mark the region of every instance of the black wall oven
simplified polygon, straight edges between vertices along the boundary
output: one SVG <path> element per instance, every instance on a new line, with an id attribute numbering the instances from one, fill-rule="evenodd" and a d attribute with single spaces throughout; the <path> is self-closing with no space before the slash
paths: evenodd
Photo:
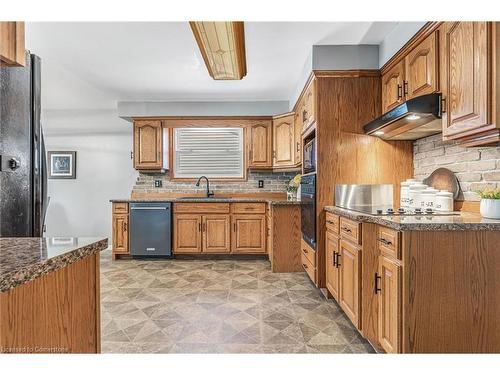
<path id="1" fill-rule="evenodd" d="M 303 239 L 314 249 L 316 249 L 316 174 L 302 176 L 301 183 L 301 230 Z"/>

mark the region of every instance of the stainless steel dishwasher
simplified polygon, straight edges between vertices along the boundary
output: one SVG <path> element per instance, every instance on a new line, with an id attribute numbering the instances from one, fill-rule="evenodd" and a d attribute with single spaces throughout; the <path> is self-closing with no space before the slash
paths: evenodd
<path id="1" fill-rule="evenodd" d="M 171 203 L 165 202 L 135 202 L 130 204 L 130 254 L 133 256 L 141 256 L 172 257 L 171 235 L 172 221 Z"/>

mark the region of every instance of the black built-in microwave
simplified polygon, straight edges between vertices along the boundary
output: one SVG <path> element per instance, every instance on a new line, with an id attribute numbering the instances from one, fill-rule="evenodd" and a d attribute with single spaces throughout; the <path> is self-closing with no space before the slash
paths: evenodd
<path id="1" fill-rule="evenodd" d="M 310 140 L 304 145 L 303 150 L 303 165 L 304 173 L 308 173 L 315 172 L 316 170 L 316 140 L 317 139 L 313 138 Z"/>

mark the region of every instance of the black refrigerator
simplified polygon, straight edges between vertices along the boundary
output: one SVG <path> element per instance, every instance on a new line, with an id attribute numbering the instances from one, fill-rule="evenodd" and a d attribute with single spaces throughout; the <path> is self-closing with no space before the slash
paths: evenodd
<path id="1" fill-rule="evenodd" d="M 46 155 L 40 119 L 40 110 L 41 80 L 40 76 L 41 62 L 38 56 L 26 52 L 26 63 L 24 67 L 6 67 L 0 66 L 0 237 L 42 237 L 44 230 L 44 221 L 48 203 L 47 190 Z"/>

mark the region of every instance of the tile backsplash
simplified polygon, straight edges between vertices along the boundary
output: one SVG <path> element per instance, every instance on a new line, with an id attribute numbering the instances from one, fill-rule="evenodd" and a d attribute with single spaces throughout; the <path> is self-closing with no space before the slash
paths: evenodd
<path id="1" fill-rule="evenodd" d="M 295 172 L 280 172 L 276 173 L 268 172 L 260 172 L 248 171 L 247 180 L 234 182 L 210 180 L 210 189 L 218 193 L 257 193 L 280 192 L 285 193 L 288 183 L 296 174 Z M 195 187 L 195 183 L 191 181 L 187 182 L 172 181 L 168 173 L 162 174 L 150 174 L 140 173 L 133 188 L 133 192 L 154 192 L 197 193 L 203 193 L 207 189 L 204 180 L 199 188 Z M 158 188 L 154 187 L 154 180 L 162 180 L 162 187 Z M 264 183 L 264 188 L 258 188 L 258 181 L 263 179 Z"/>
<path id="2" fill-rule="evenodd" d="M 437 135 L 425 138 L 415 141 L 414 146 L 414 173 L 416 178 L 421 179 L 425 178 L 436 169 L 442 167 L 449 169 L 455 173 L 459 181 L 462 192 L 458 199 L 471 201 L 480 199 L 475 192 L 487 188 L 500 188 L 500 147 L 464 148 L 452 143 L 442 141 L 442 134 Z"/>

